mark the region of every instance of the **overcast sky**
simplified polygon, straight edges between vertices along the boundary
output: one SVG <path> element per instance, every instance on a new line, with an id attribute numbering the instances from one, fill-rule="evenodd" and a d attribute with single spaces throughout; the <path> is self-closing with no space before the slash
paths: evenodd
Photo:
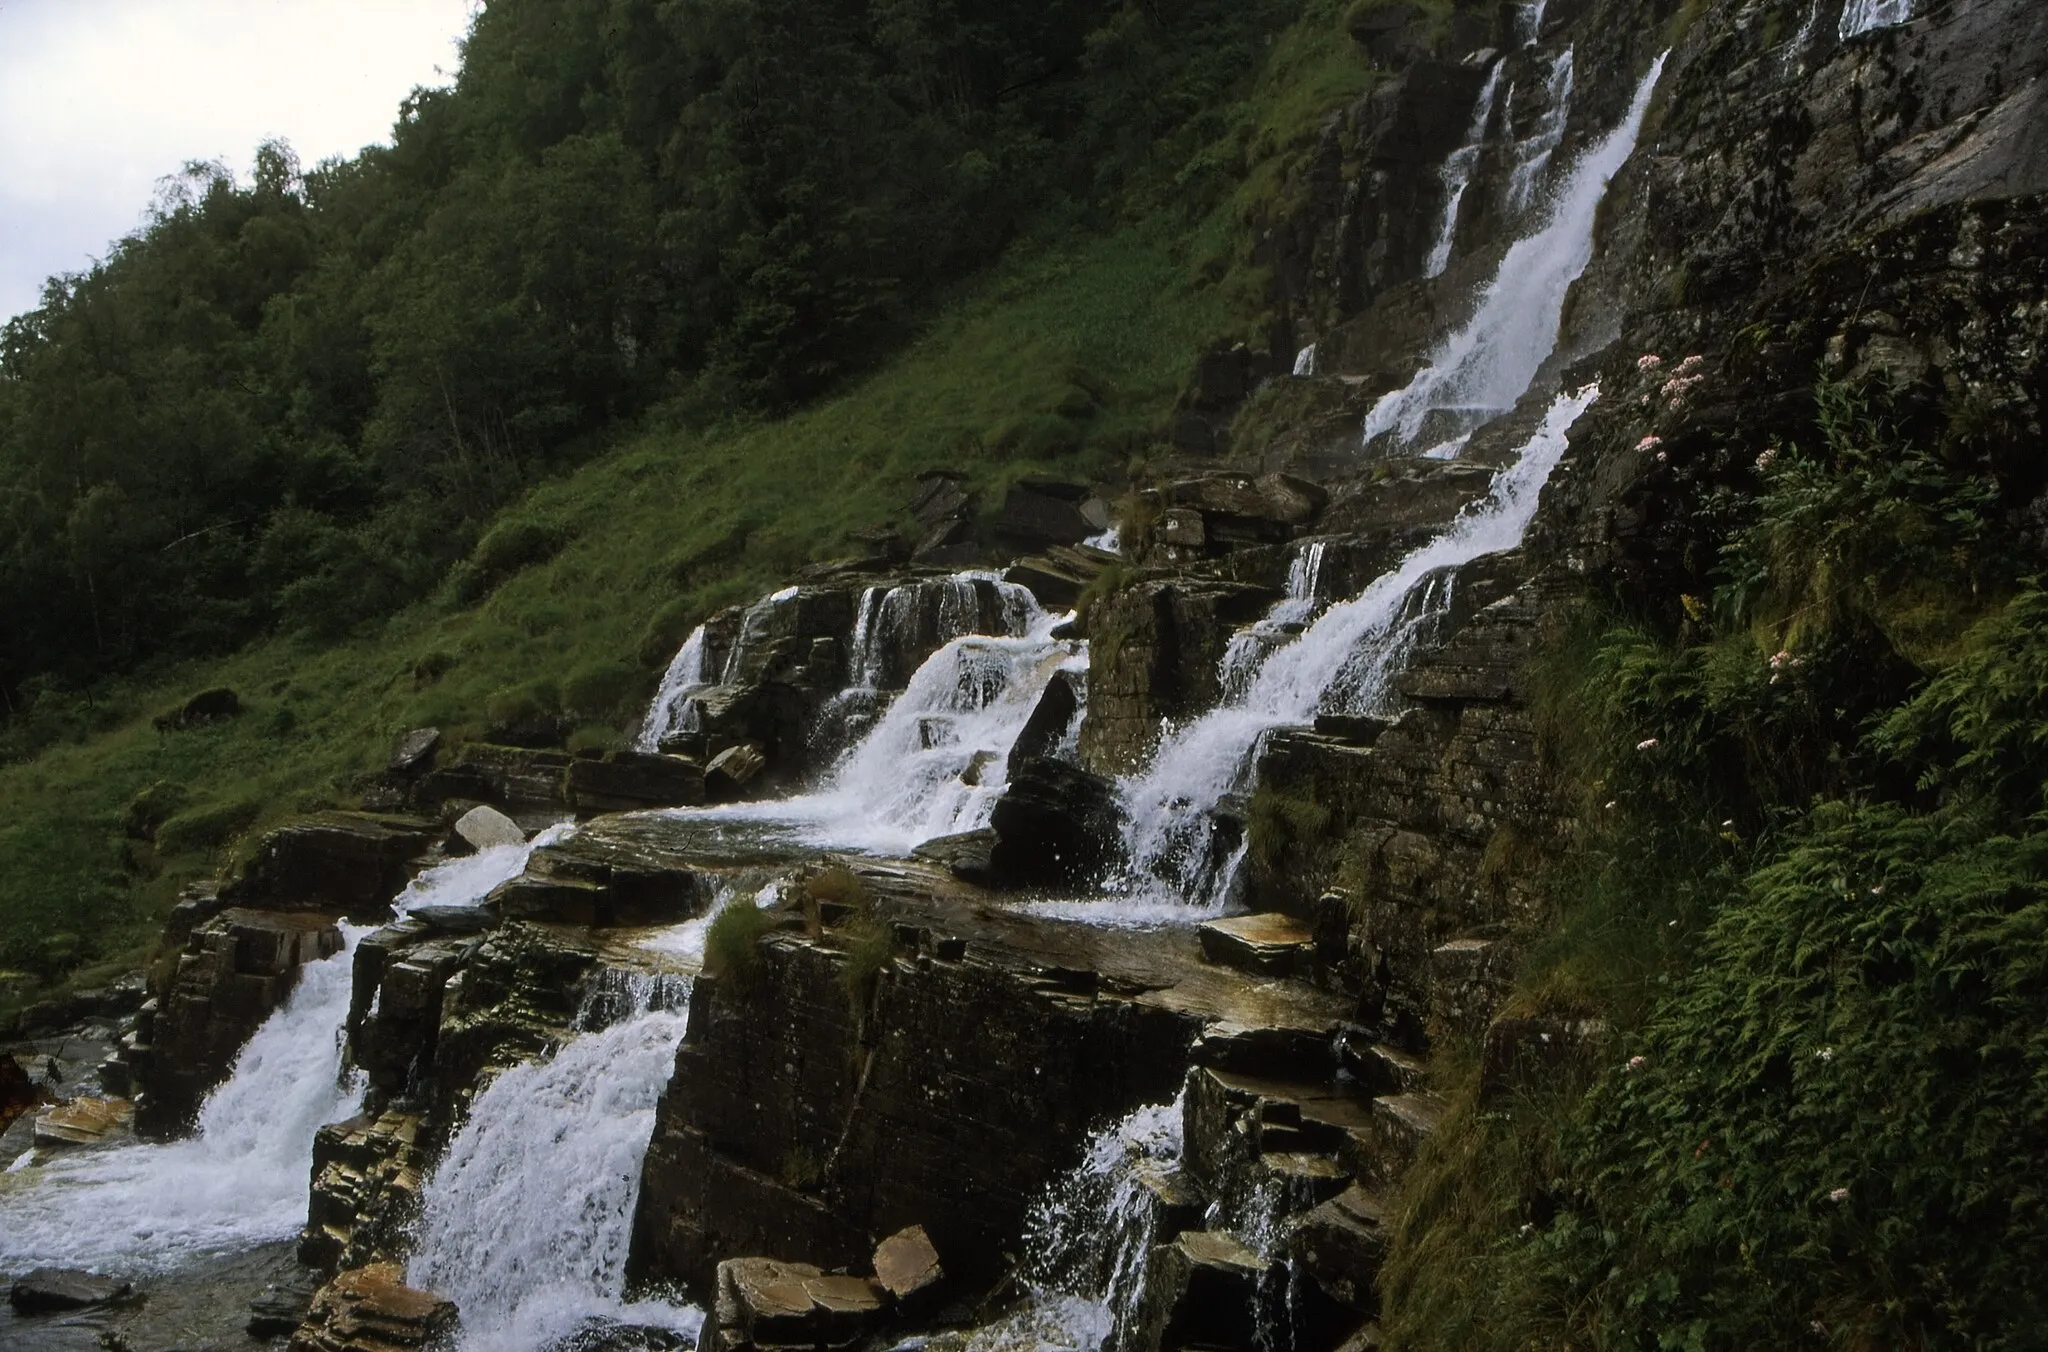
<path id="1" fill-rule="evenodd" d="M 194 159 L 219 159 L 246 179 L 254 147 L 269 136 L 287 139 L 305 164 L 387 140 L 400 102 L 416 85 L 444 84 L 452 77 L 473 0 L 0 0 L 0 320 L 35 306 L 46 276 L 84 269 L 139 223 L 159 179 Z"/>

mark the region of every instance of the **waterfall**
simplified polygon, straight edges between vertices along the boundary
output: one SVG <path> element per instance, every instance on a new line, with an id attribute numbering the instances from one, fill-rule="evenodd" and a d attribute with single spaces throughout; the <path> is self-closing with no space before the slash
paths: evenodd
<path id="1" fill-rule="evenodd" d="M 1431 412 L 1455 410 L 1464 415 L 1465 433 L 1479 421 L 1515 404 L 1554 349 L 1566 294 L 1592 258 L 1594 217 L 1610 180 L 1630 156 L 1667 56 L 1659 56 L 1641 82 L 1624 120 L 1575 164 L 1554 198 L 1543 226 L 1510 247 L 1470 322 L 1435 348 L 1423 370 L 1404 388 L 1379 399 L 1365 420 L 1366 441 L 1394 432 L 1402 443 L 1414 443 Z"/>
<path id="2" fill-rule="evenodd" d="M 167 1269 L 195 1256 L 291 1239 L 305 1221 L 312 1140 L 319 1127 L 355 1113 L 362 1088 L 343 1074 L 340 1031 L 349 1006 L 353 949 L 368 927 L 344 926 L 344 951 L 306 966 L 286 1003 L 270 1015 L 243 1049 L 228 1080 L 215 1090 L 200 1111 L 197 1133 L 187 1140 L 57 1155 L 47 1163 L 22 1170 L 0 1194 L 0 1271 L 58 1265 L 130 1272 Z"/>
<path id="3" fill-rule="evenodd" d="M 1536 44 L 1539 40 L 1548 0 L 1534 0 L 1517 6 L 1516 25 L 1518 37 L 1524 47 Z"/>
<path id="4" fill-rule="evenodd" d="M 1134 887 L 1165 885 L 1185 901 L 1213 908 L 1227 902 L 1237 859 L 1221 859 L 1212 812 L 1228 795 L 1242 790 L 1252 769 L 1258 742 L 1272 728 L 1310 723 L 1317 713 L 1370 714 L 1386 710 L 1393 676 L 1448 603 L 1452 570 L 1475 559 L 1517 547 L 1535 511 L 1542 487 L 1566 448 L 1569 428 L 1598 395 L 1595 386 L 1556 398 L 1542 423 L 1482 500 L 1467 508 L 1443 533 L 1410 554 L 1356 597 L 1329 607 L 1294 641 L 1270 652 L 1244 682 L 1243 693 L 1173 733 L 1163 742 L 1149 770 L 1121 786 L 1131 823 L 1127 844 Z M 1299 603 L 1290 595 L 1275 610 Z"/>
<path id="5" fill-rule="evenodd" d="M 1535 134 L 1517 144 L 1507 192 L 1507 205 L 1511 211 L 1520 212 L 1531 205 L 1557 147 L 1562 143 L 1569 117 L 1570 104 L 1575 85 L 1574 50 L 1568 46 L 1554 61 L 1545 83 L 1549 105 L 1540 119 Z"/>
<path id="6" fill-rule="evenodd" d="M 1425 276 L 1435 278 L 1444 272 L 1452 255 L 1460 206 L 1482 152 L 1487 129 L 1491 119 L 1504 61 L 1496 61 L 1489 70 L 1477 101 L 1464 144 L 1450 154 L 1440 171 L 1446 194 L 1445 205 L 1436 240 L 1426 261 Z M 1313 346 L 1304 350 L 1310 360 L 1310 371 L 1302 371 L 1298 359 L 1296 374 L 1313 374 Z"/>
<path id="7" fill-rule="evenodd" d="M 1293 364 L 1291 374 L 1296 377 L 1313 377 L 1316 373 L 1316 344 L 1312 343 L 1299 350 Z"/>
<path id="8" fill-rule="evenodd" d="M 1155 1245 L 1173 1237 L 1157 1233 L 1158 1209 L 1146 1180 L 1175 1170 L 1181 1157 L 1183 1104 L 1179 1098 L 1170 1104 L 1147 1106 L 1092 1135 L 1080 1163 L 1048 1188 L 1026 1217 L 1024 1240 L 1030 1298 L 1026 1310 L 985 1331 L 969 1346 L 1010 1347 L 1032 1343 L 1084 1352 L 1116 1352 L 1130 1331 L 1127 1320 L 1137 1312 L 1144 1290 L 1147 1263 Z"/>
<path id="9" fill-rule="evenodd" d="M 195 1135 L 186 1140 L 56 1156 L 46 1164 L 22 1170 L 16 1184 L 0 1192 L 0 1270 L 41 1265 L 162 1269 L 195 1255 L 290 1239 L 305 1221 L 313 1137 L 320 1127 L 356 1112 L 362 1088 L 343 1072 L 343 1029 L 350 1002 L 354 948 L 371 927 L 343 924 L 344 950 L 305 967 L 287 1001 L 269 1016 L 242 1050 L 228 1079 L 210 1095 L 200 1112 Z M 422 871 L 392 903 L 399 917 L 421 904 L 473 904 L 523 869 L 530 849 L 566 833 L 563 826 L 549 829 L 530 844 L 499 846 Z"/>
<path id="10" fill-rule="evenodd" d="M 1225 702 L 1242 697 L 1267 654 L 1299 633 L 1317 609 L 1321 572 L 1328 543 L 1320 539 L 1303 542 L 1290 559 L 1283 598 L 1258 621 L 1237 631 L 1230 639 L 1220 665 L 1220 685 Z"/>
<path id="11" fill-rule="evenodd" d="M 678 732 L 689 731 L 694 711 L 688 697 L 709 685 L 706 627 L 701 624 L 693 629 L 667 668 L 635 743 L 635 748 L 643 752 L 658 752 L 663 739 Z"/>
<path id="12" fill-rule="evenodd" d="M 756 806 L 765 813 L 807 821 L 814 843 L 897 854 L 923 841 L 983 826 L 1007 779 L 1007 756 L 1049 681 L 1059 669 L 1085 670 L 1085 647 L 1075 642 L 1051 639 L 1050 630 L 1064 618 L 1040 613 L 1019 637 L 969 636 L 953 639 L 926 660 L 875 726 L 839 761 L 820 790 L 800 798 Z"/>
<path id="13" fill-rule="evenodd" d="M 1913 0 L 1848 0 L 1840 19 L 1839 36 L 1843 41 L 1880 28 L 1902 24 L 1912 19 L 1915 7 Z"/>
<path id="14" fill-rule="evenodd" d="M 601 994 L 629 1007 L 616 1023 L 571 1039 L 552 1058 L 507 1069 L 477 1096 L 441 1163 L 427 1182 L 408 1281 L 453 1299 L 461 1312 L 464 1348 L 537 1349 L 549 1346 L 597 1319 L 656 1326 L 694 1335 L 702 1319 L 696 1310 L 655 1301 L 628 1304 L 623 1299 L 625 1267 L 643 1160 L 654 1124 L 656 1102 L 667 1084 L 686 1023 L 687 983 L 643 977 Z"/>

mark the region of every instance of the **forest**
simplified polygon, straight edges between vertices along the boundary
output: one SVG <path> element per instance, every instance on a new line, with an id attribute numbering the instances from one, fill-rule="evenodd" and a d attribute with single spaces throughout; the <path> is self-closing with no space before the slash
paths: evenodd
<path id="1" fill-rule="evenodd" d="M 259 148 L 250 182 L 201 162 L 162 184 L 144 226 L 87 273 L 50 279 L 38 308 L 9 322 L 0 349 L 0 713 L 20 731 L 39 701 L 87 701 L 107 678 L 171 659 L 219 653 L 279 630 L 332 639 L 435 591 L 472 549 L 491 515 L 542 479 L 592 455 L 622 418 L 656 407 L 672 425 L 724 424 L 787 411 L 901 345 L 937 297 L 1020 235 L 1161 205 L 1196 215 L 1222 189 L 1190 153 L 1216 136 L 1229 89 L 1299 6 L 1163 0 L 1125 6 L 908 0 L 503 0 L 479 14 L 452 88 L 418 90 L 400 111 L 390 145 L 308 168 L 281 142 Z"/>

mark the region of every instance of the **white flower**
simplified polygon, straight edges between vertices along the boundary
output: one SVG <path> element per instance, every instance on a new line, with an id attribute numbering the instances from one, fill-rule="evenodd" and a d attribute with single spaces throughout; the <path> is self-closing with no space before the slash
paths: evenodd
<path id="1" fill-rule="evenodd" d="M 1814 1051 L 1815 1058 L 1825 1063 L 1832 1061 L 1834 1054 L 1832 1047 L 1824 1047 Z"/>
<path id="2" fill-rule="evenodd" d="M 1849 1190 L 1845 1187 L 1839 1187 L 1832 1190 L 1828 1195 L 1828 1201 L 1837 1204 L 1845 1203 L 1849 1197 Z"/>
<path id="3" fill-rule="evenodd" d="M 1647 1058 L 1642 1055 L 1635 1055 L 1626 1063 L 1625 1070 L 1629 1073 L 1634 1073 L 1644 1068 L 1647 1064 Z"/>
<path id="4" fill-rule="evenodd" d="M 1653 749 L 1657 747 L 1659 743 L 1658 738 L 1652 737 L 1642 740 L 1637 744 L 1635 749 L 1639 752 L 1645 752 Z"/>
<path id="5" fill-rule="evenodd" d="M 1776 447 L 1771 447 L 1759 454 L 1755 463 L 1758 472 L 1767 472 L 1775 461 L 1778 453 Z"/>

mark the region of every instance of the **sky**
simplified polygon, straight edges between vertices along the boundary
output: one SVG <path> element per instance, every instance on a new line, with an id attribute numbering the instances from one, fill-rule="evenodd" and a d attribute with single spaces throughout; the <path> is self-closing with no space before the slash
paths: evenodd
<path id="1" fill-rule="evenodd" d="M 458 45 L 476 0 L 0 0 L 0 321 L 36 306 L 45 277 L 85 269 L 140 224 L 158 181 L 192 160 L 220 160 L 246 182 L 255 147 L 268 137 L 288 140 L 305 166 L 388 139 L 400 102 L 415 86 L 448 84 L 458 66 Z"/>

